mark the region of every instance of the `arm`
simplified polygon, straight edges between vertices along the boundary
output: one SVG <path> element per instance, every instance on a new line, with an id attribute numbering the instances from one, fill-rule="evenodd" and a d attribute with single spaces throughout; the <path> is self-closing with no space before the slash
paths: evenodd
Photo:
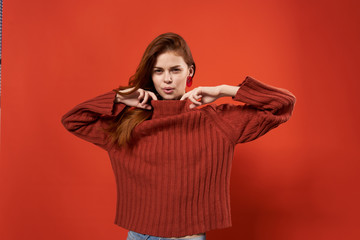
<path id="1" fill-rule="evenodd" d="M 224 97 L 228 96 L 233 97 L 235 96 L 240 87 L 241 86 L 233 86 L 227 85 L 223 84 L 225 85 L 220 85 L 219 87 L 220 91 L 219 89 L 220 94 L 219 92 L 219 97 Z"/>
<path id="2" fill-rule="evenodd" d="M 76 136 L 92 143 L 106 150 L 107 150 L 108 144 L 107 134 L 99 128 L 106 127 L 104 119 L 114 117 L 120 113 L 124 109 L 126 105 L 122 103 L 117 103 L 116 93 L 114 91 L 110 91 L 91 99 L 81 103 L 77 105 L 61 117 L 61 122 L 66 129 L 70 132 Z"/>
<path id="3" fill-rule="evenodd" d="M 275 87 L 268 85 L 248 76 L 243 82 L 237 86 L 221 85 L 220 88 L 220 96 L 231 96 L 233 100 L 245 103 L 245 105 L 224 104 L 218 105 L 210 105 L 211 107 L 206 110 L 211 117 L 228 138 L 236 144 L 252 141 L 285 122 L 291 117 L 296 100 L 295 96 L 290 92 L 284 89 Z"/>

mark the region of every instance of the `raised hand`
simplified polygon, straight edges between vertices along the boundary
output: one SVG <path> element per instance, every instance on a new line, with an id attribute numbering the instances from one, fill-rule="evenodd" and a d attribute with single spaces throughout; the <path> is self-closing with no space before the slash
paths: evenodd
<path id="1" fill-rule="evenodd" d="M 221 86 L 215 86 L 211 87 L 198 87 L 186 93 L 182 96 L 180 100 L 183 100 L 187 98 L 193 102 L 189 107 L 192 108 L 205 104 L 210 103 L 221 97 Z"/>
<path id="2" fill-rule="evenodd" d="M 134 92 L 128 95 L 123 95 L 117 94 L 116 97 L 116 102 L 121 102 L 129 106 L 141 108 L 150 110 L 152 107 L 148 103 L 149 99 L 158 100 L 156 96 L 153 92 L 149 91 L 139 88 Z M 120 92 L 127 92 L 133 89 L 134 88 L 130 88 L 130 89 L 123 90 Z"/>

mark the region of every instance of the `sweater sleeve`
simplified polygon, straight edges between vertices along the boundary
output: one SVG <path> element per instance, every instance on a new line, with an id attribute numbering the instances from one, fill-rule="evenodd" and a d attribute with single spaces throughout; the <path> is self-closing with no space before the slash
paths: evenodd
<path id="1" fill-rule="evenodd" d="M 108 149 L 108 143 L 109 143 L 107 134 L 100 128 L 106 127 L 104 120 L 113 117 L 117 115 L 124 109 L 126 105 L 122 103 L 115 103 L 115 99 L 116 93 L 113 91 L 109 91 L 105 93 L 83 102 L 79 104 L 74 107 L 69 111 L 62 116 L 61 122 L 66 129 L 70 132 L 76 136 L 94 144 L 106 150 Z"/>
<path id="2" fill-rule="evenodd" d="M 234 144 L 248 142 L 256 139 L 285 122 L 288 121 L 292 114 L 296 100 L 295 96 L 290 92 L 288 90 L 268 85 L 251 77 L 247 76 L 243 82 L 237 86 L 241 86 L 236 93 L 236 95 L 232 97 L 233 100 L 245 103 L 244 105 L 236 105 L 228 103 L 219 105 L 211 105 L 210 114 L 219 127 L 230 139 Z"/>

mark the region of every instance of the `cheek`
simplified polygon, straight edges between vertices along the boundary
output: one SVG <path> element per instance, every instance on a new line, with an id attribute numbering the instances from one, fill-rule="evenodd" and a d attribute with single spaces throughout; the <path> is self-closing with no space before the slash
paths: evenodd
<path id="1" fill-rule="evenodd" d="M 155 88 L 159 88 L 160 82 L 159 78 L 157 76 L 153 76 L 152 79 L 152 80 L 154 84 Z"/>
<path id="2" fill-rule="evenodd" d="M 183 78 L 179 79 L 177 79 L 177 84 L 176 82 L 177 90 L 178 91 L 182 92 L 185 88 L 186 86 L 186 80 Z"/>
<path id="3" fill-rule="evenodd" d="M 183 75 L 179 76 L 178 81 L 180 85 L 185 85 L 186 83 L 186 76 L 187 78 L 186 74 L 181 74 Z"/>

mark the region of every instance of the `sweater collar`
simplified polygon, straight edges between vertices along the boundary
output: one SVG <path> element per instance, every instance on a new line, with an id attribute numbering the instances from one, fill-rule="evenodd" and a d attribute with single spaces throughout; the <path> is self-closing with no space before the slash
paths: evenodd
<path id="1" fill-rule="evenodd" d="M 151 104 L 153 108 L 153 110 L 152 119 L 156 118 L 165 117 L 170 115 L 174 115 L 184 113 L 192 110 L 194 110 L 189 108 L 189 105 L 193 102 L 187 98 L 184 100 L 151 100 Z"/>

